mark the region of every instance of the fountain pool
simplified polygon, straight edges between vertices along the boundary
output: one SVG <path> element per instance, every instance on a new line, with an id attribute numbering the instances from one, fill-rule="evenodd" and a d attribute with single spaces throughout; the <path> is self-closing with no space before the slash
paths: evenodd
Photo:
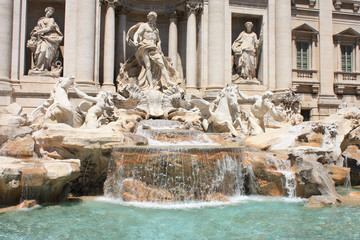
<path id="1" fill-rule="evenodd" d="M 356 208 L 338 206 L 316 209 L 304 207 L 304 200 L 298 199 L 244 196 L 232 198 L 230 203 L 221 203 L 217 202 L 209 203 L 160 204 L 152 203 L 127 203 L 101 198 L 79 202 L 71 202 L 53 206 L 46 206 L 28 211 L 12 211 L 0 215 L 0 239 L 7 239 L 307 239 L 360 239 L 358 228 L 360 221 L 360 211 Z"/>

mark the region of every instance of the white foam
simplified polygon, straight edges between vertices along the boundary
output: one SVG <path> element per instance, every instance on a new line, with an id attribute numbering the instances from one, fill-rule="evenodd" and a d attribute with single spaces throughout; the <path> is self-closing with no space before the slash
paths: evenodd
<path id="1" fill-rule="evenodd" d="M 107 202 L 112 204 L 116 204 L 124 206 L 128 206 L 141 208 L 158 209 L 172 209 L 176 210 L 179 209 L 183 210 L 192 209 L 198 209 L 208 207 L 219 207 L 254 202 L 278 202 L 297 203 L 306 202 L 308 199 L 298 198 L 275 197 L 259 196 L 238 196 L 234 197 L 229 197 L 230 202 L 222 202 L 218 201 L 204 202 L 198 201 L 184 202 L 166 203 L 144 202 L 126 202 L 120 199 L 109 198 L 105 197 L 100 197 L 95 199 L 96 201 Z"/>
<path id="2" fill-rule="evenodd" d="M 19 211 L 31 211 L 36 209 L 41 208 L 41 205 L 38 205 L 38 204 L 34 206 L 29 208 L 18 208 Z"/>

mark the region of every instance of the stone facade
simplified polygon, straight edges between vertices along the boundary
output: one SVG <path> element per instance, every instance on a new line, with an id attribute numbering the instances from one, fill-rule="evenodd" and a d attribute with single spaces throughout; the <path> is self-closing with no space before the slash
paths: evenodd
<path id="1" fill-rule="evenodd" d="M 50 96 L 50 91 L 58 79 L 45 76 L 28 75 L 31 65 L 31 51 L 25 46 L 31 31 L 35 26 L 47 7 L 54 7 L 53 17 L 65 39 L 60 44 L 62 67 L 62 76 L 74 76 L 79 89 L 89 95 L 95 96 L 100 90 L 116 92 L 115 82 L 120 70 L 120 65 L 135 54 L 135 49 L 126 43 L 126 32 L 138 22 L 146 22 L 147 13 L 154 10 L 158 15 L 157 23 L 164 55 L 171 59 L 173 66 L 184 80 L 183 86 L 188 96 L 192 94 L 212 100 L 222 88 L 229 84 L 240 85 L 240 89 L 247 95 L 260 95 L 268 89 L 278 94 L 293 86 L 297 86 L 297 91 L 301 96 L 302 113 L 306 119 L 315 120 L 328 116 L 343 106 L 359 107 L 358 99 L 360 92 L 360 17 L 358 1 L 352 0 L 323 1 L 317 0 L 279 0 L 275 1 L 263 0 L 252 1 L 246 0 L 151 0 L 54 0 L 50 2 L 45 0 L 1 0 L 0 5 L 0 14 L 2 21 L 0 29 L 0 105 L 5 106 L 15 102 L 22 106 L 28 114 Z M 245 22 L 253 22 L 252 30 L 261 42 L 261 47 L 256 56 L 256 81 L 234 81 L 232 44 L 245 28 Z M 81 101 L 74 92 L 70 90 L 72 101 L 77 102 Z"/>

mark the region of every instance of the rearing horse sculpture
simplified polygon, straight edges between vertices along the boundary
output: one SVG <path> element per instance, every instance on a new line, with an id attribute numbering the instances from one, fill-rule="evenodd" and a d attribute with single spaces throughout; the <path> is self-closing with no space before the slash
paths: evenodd
<path id="1" fill-rule="evenodd" d="M 203 116 L 203 127 L 205 131 L 214 132 L 229 132 L 235 136 L 239 136 L 239 134 L 235 128 L 240 125 L 242 132 L 246 129 L 242 122 L 240 116 L 240 112 L 238 108 L 237 95 L 238 97 L 237 89 L 236 85 L 231 87 L 227 87 L 222 90 L 212 104 L 203 99 L 196 99 L 190 100 L 194 105 L 199 108 Z"/>

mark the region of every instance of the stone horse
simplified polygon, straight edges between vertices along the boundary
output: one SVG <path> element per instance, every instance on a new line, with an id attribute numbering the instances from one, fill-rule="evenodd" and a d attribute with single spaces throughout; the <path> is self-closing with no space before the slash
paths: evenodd
<path id="1" fill-rule="evenodd" d="M 243 132 L 245 128 L 241 120 L 239 108 L 237 100 L 238 95 L 237 92 L 237 87 L 233 86 L 224 88 L 218 95 L 211 105 L 207 100 L 201 99 L 194 99 L 190 102 L 200 109 L 203 117 L 203 127 L 205 131 L 212 132 L 230 132 L 234 136 L 239 136 L 239 134 L 235 128 L 239 126 Z"/>

